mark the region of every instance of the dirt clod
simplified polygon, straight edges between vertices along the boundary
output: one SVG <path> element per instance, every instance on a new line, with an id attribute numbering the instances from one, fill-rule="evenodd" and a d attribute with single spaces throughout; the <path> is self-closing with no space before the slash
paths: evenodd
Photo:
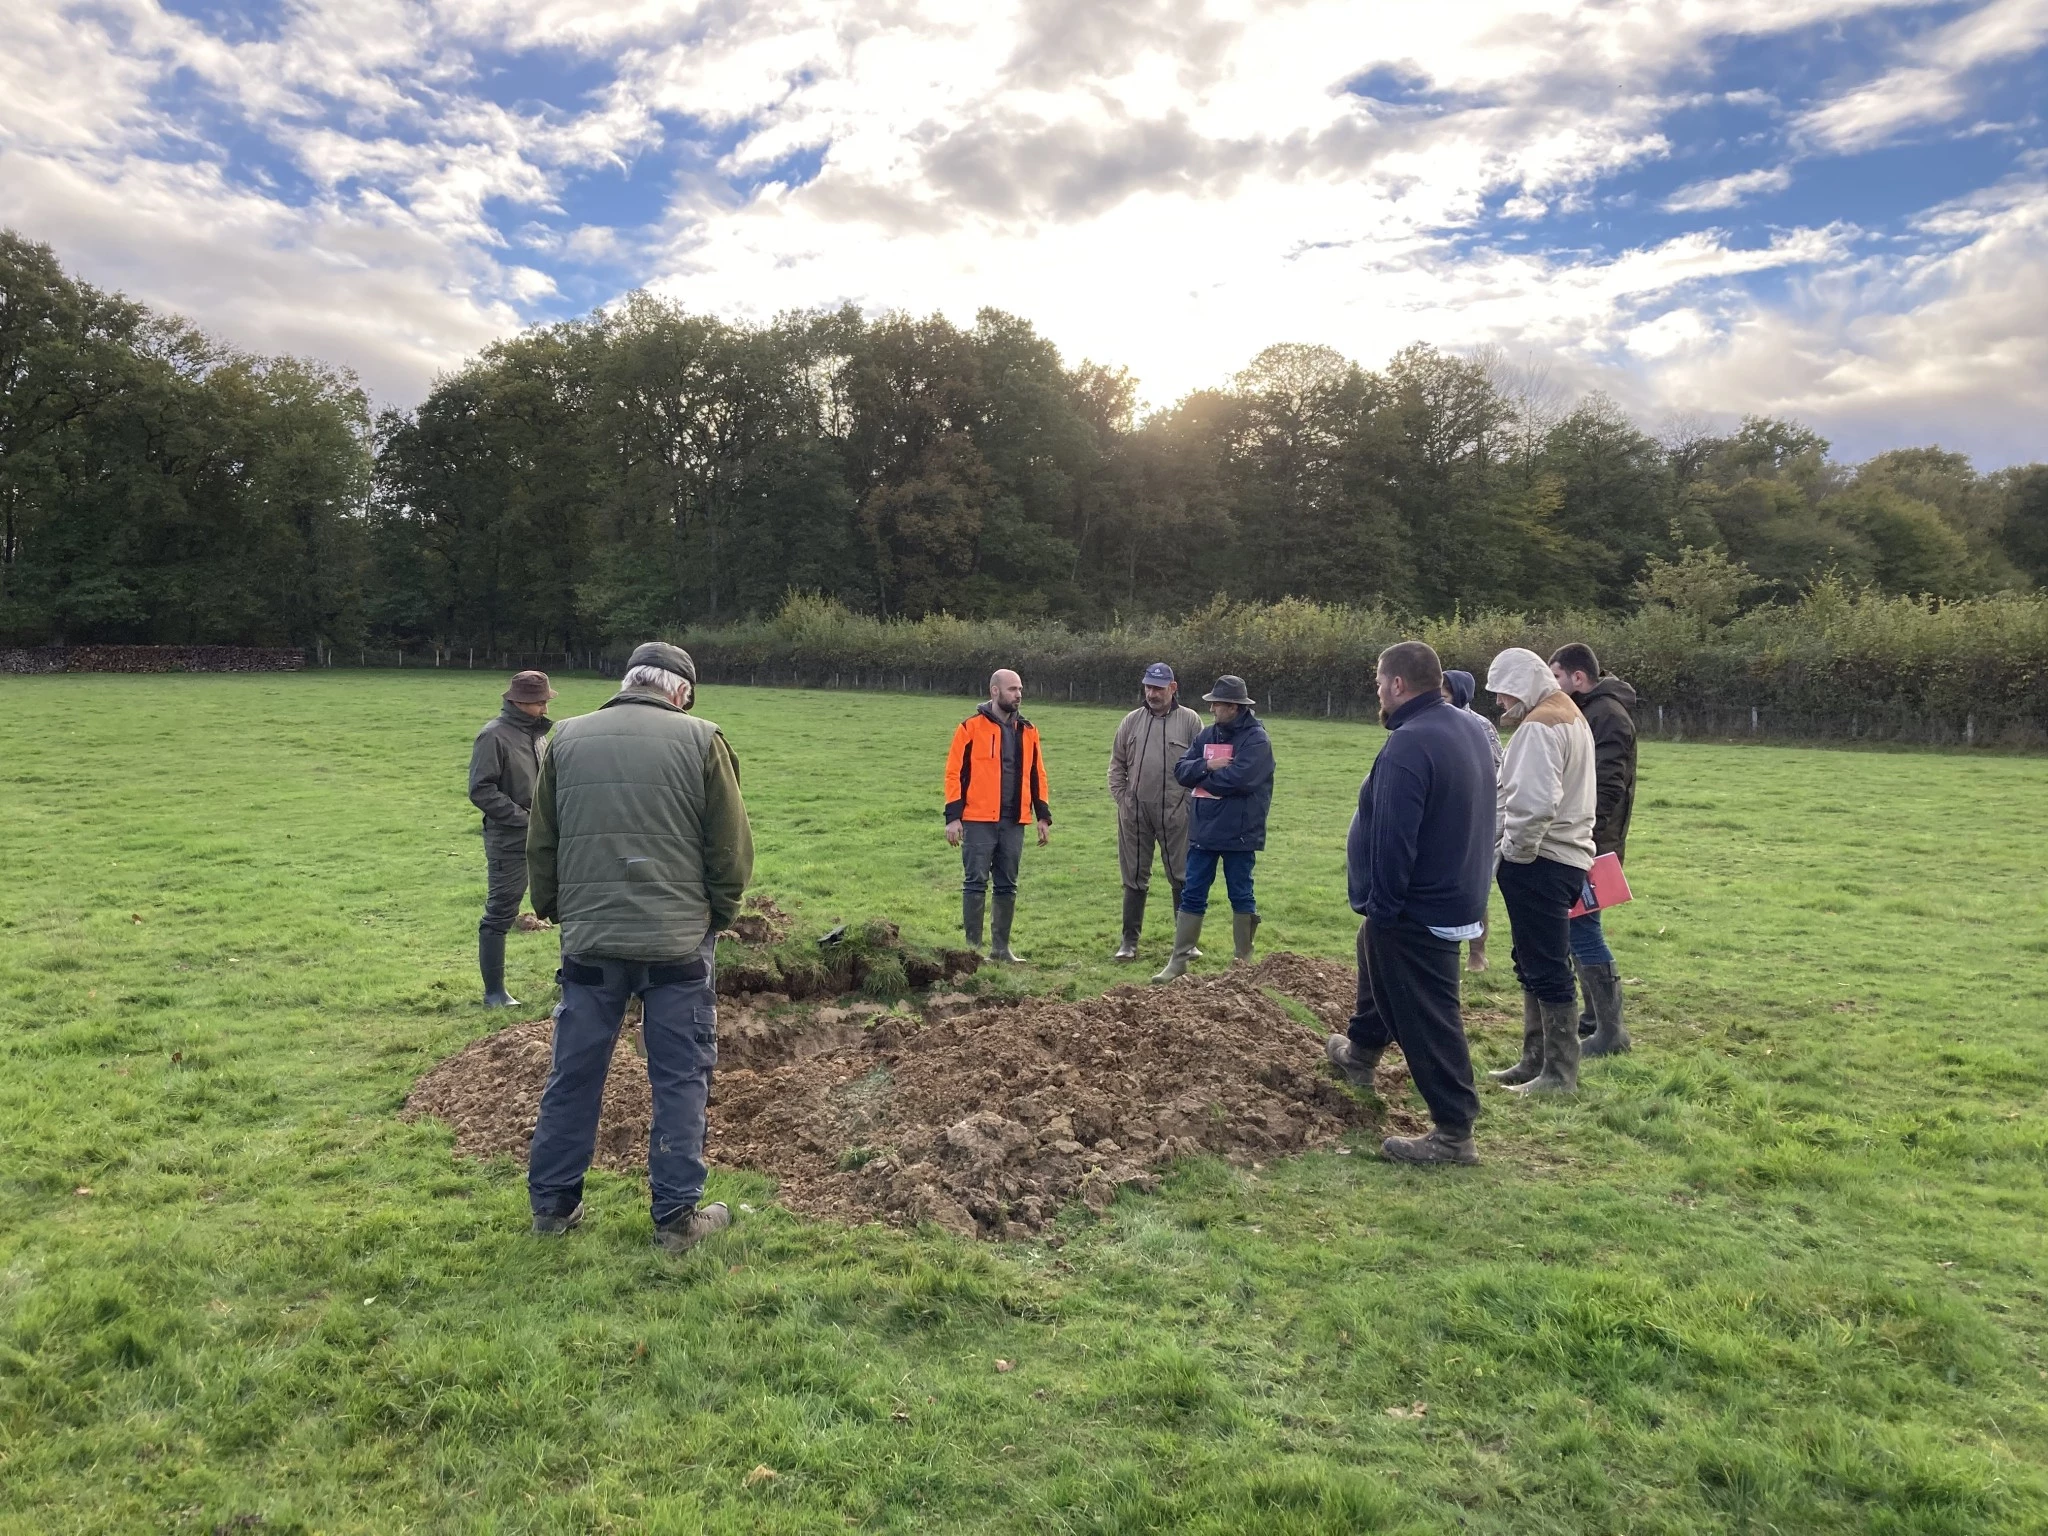
<path id="1" fill-rule="evenodd" d="M 806 1010 L 727 1005 L 720 1010 L 720 1063 L 710 1106 L 709 1160 L 773 1175 L 783 1203 L 801 1213 L 847 1220 L 932 1221 L 968 1237 L 1037 1232 L 1074 1198 L 1100 1211 L 1123 1189 L 1153 1190 L 1158 1170 L 1177 1157 L 1206 1151 L 1245 1163 L 1331 1143 L 1351 1129 L 1418 1131 L 1424 1123 L 1392 1102 L 1405 1096 L 1405 1070 L 1395 1054 L 1382 1066 L 1379 1103 L 1341 1088 L 1323 1063 L 1321 1038 L 1274 996 L 1280 993 L 1338 1030 L 1351 1009 L 1354 973 L 1340 966 L 1283 953 L 1259 965 L 1156 987 L 1126 985 L 1081 1003 L 1039 999 L 988 1005 L 955 993 L 928 998 L 923 1017 L 869 1003 Z M 525 1158 L 550 1060 L 550 1021 L 542 1018 L 477 1041 L 424 1076 L 406 1102 L 407 1117 L 429 1113 L 452 1122 L 461 1154 Z M 596 1163 L 619 1172 L 644 1171 L 650 1108 L 646 1072 L 623 1042 L 605 1089 Z"/>

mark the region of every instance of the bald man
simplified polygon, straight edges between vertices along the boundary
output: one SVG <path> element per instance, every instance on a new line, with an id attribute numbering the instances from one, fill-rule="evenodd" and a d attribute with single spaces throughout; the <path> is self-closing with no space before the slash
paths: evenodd
<path id="1" fill-rule="evenodd" d="M 990 874 L 995 886 L 988 953 L 993 960 L 1022 964 L 1010 943 L 1025 826 L 1035 819 L 1039 844 L 1048 843 L 1051 821 L 1048 785 L 1038 731 L 1020 712 L 1024 688 L 1018 673 L 1002 668 L 991 676 L 988 700 L 956 729 L 946 766 L 944 813 L 947 843 L 963 849 L 963 927 L 969 946 L 980 949 Z"/>

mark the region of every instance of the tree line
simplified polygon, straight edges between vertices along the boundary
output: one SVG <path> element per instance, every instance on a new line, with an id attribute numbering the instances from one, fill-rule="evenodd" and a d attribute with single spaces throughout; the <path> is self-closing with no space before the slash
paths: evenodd
<path id="1" fill-rule="evenodd" d="M 1298 598 L 1430 616 L 1483 610 L 1627 613 L 1681 571 L 1690 597 L 1735 610 L 1794 599 L 1825 575 L 1856 590 L 1950 599 L 2048 585 L 2048 464 L 1977 474 L 1963 454 L 1909 447 L 1846 466 L 1799 423 L 1752 417 L 1730 434 L 1680 423 L 1652 436 L 1603 396 L 1566 402 L 1537 366 L 1413 346 L 1371 371 L 1320 345 L 1268 347 L 1229 383 L 1141 417 L 1127 371 L 1086 361 L 1072 367 L 1025 319 L 984 309 L 973 324 L 841 308 L 751 325 L 719 320 L 649 294 L 500 341 L 437 381 L 417 408 L 376 414 L 347 372 L 299 359 L 253 357 L 64 272 L 47 247 L 0 232 L 0 639 L 582 650 L 667 630 L 759 619 L 802 590 L 879 619 L 950 615 L 1089 626 L 1195 610 L 1221 594 L 1250 603 Z"/>

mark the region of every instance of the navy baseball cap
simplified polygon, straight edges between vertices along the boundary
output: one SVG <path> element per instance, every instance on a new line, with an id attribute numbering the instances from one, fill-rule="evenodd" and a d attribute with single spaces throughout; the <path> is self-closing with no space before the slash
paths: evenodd
<path id="1" fill-rule="evenodd" d="M 1155 662 L 1146 668 L 1142 678 L 1143 686 L 1174 686 L 1177 680 L 1173 671 L 1169 665 L 1163 662 Z"/>

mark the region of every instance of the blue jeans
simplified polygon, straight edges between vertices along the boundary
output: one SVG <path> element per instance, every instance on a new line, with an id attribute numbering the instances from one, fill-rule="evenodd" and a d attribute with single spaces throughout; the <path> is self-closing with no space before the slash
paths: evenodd
<path id="1" fill-rule="evenodd" d="M 1256 912 L 1253 877 L 1256 854 L 1251 852 L 1217 852 L 1190 845 L 1186 855 L 1186 877 L 1179 905 L 1180 910 L 1195 915 L 1204 915 L 1219 861 L 1222 866 L 1229 902 L 1234 912 L 1248 914 Z"/>
<path id="2" fill-rule="evenodd" d="M 648 1164 L 654 1219 L 658 1225 L 696 1206 L 705 1185 L 706 1107 L 717 1051 L 713 966 L 714 935 L 691 962 L 650 962 L 564 954 L 559 974 L 562 996 L 555 1009 L 552 1064 L 529 1153 L 529 1199 L 535 1215 L 567 1215 L 578 1204 L 595 1147 L 604 1085 L 628 999 L 636 994 L 643 999 L 642 1034 L 652 1095 Z"/>
<path id="3" fill-rule="evenodd" d="M 1570 946 L 1572 958 L 1582 966 L 1592 964 L 1613 965 L 1614 957 L 1604 938 L 1600 912 L 1596 910 L 1570 920 Z"/>

